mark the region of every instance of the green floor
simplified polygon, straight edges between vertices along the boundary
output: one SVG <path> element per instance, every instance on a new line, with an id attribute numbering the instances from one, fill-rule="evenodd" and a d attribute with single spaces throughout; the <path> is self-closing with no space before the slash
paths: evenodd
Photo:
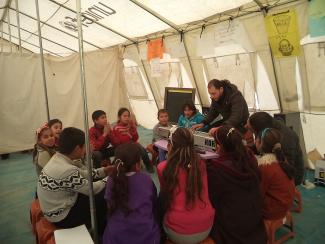
<path id="1" fill-rule="evenodd" d="M 0 244 L 11 244 L 21 243 L 25 244 L 34 243 L 34 239 L 29 222 L 29 210 L 30 204 L 34 196 L 36 185 L 36 175 L 34 167 L 32 163 L 31 154 L 14 153 L 10 155 L 10 159 L 0 161 Z M 317 187 L 312 190 L 300 189 L 303 199 L 303 212 L 299 214 L 293 213 L 296 237 L 286 243 L 290 244 L 318 244 L 325 243 L 325 232 L 323 228 L 325 227 L 325 187 Z M 151 137 L 151 131 L 139 128 L 139 132 L 141 141 L 144 145 L 150 143 Z M 154 181 L 157 182 L 157 177 L 154 175 Z"/>

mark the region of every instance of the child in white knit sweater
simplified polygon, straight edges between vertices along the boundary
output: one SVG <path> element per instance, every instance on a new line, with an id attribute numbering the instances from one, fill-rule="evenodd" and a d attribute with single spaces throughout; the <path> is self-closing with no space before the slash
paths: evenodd
<path id="1" fill-rule="evenodd" d="M 68 127 L 62 131 L 59 140 L 59 150 L 44 167 L 39 177 L 37 191 L 41 209 L 46 219 L 59 228 L 70 228 L 85 224 L 90 227 L 89 189 L 89 184 L 93 184 L 93 188 L 95 195 L 95 202 L 97 209 L 99 232 L 103 231 L 105 224 L 104 222 L 106 205 L 103 197 L 106 180 L 99 180 L 95 182 L 89 182 L 87 178 L 87 170 L 79 167 L 72 161 L 83 158 L 85 153 L 85 139 L 84 132 L 76 128 Z M 113 165 L 92 170 L 93 179 L 102 179 L 109 175 L 116 169 Z"/>

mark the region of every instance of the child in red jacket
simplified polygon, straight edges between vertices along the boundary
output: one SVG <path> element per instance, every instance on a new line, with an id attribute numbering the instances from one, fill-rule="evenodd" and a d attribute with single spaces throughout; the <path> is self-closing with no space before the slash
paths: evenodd
<path id="1" fill-rule="evenodd" d="M 261 158 L 258 159 L 258 164 L 261 175 L 261 185 L 263 201 L 264 205 L 263 210 L 263 216 L 265 220 L 274 220 L 283 218 L 290 209 L 292 205 L 295 191 L 294 178 L 294 169 L 286 160 L 280 144 L 281 136 L 280 132 L 278 130 L 270 128 L 265 128 L 256 140 L 256 148 L 263 154 Z"/>
<path id="2" fill-rule="evenodd" d="M 107 120 L 107 117 L 105 112 L 101 110 L 97 110 L 92 113 L 92 119 L 94 123 L 94 126 L 89 129 L 89 135 L 90 143 L 92 147 L 93 151 L 92 155 L 94 162 L 94 167 L 97 168 L 101 167 L 101 164 L 105 161 L 103 160 L 108 160 L 111 158 L 110 157 L 114 156 L 114 148 L 109 146 L 111 142 L 112 144 L 113 137 L 112 139 L 112 134 L 110 126 Z"/>
<path id="3" fill-rule="evenodd" d="M 112 132 L 112 136 L 114 139 L 112 142 L 114 146 L 117 146 L 126 143 L 132 142 L 137 142 L 139 138 L 137 130 L 135 123 L 131 118 L 130 120 L 130 111 L 126 108 L 120 108 L 118 112 L 118 119 L 117 123 L 113 128 Z M 148 154 L 145 148 L 141 145 L 141 154 L 143 162 L 145 165 L 148 172 L 152 173 L 154 172 L 153 167 L 151 164 Z"/>

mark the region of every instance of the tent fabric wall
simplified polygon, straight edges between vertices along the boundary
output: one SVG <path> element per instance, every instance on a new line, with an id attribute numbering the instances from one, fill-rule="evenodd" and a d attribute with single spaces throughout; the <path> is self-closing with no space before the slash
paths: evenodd
<path id="1" fill-rule="evenodd" d="M 35 142 L 35 140 L 33 132 L 46 121 L 45 100 L 42 79 L 39 55 L 20 56 L 19 54 L 0 54 L 0 67 L 1 79 L 0 102 L 2 107 L 1 111 L 0 130 L 0 153 L 6 153 L 31 148 Z M 92 123 L 91 116 L 92 111 L 99 109 L 106 111 L 110 122 L 116 121 L 117 117 L 117 110 L 123 106 L 130 107 L 126 93 L 123 74 L 123 66 L 118 47 L 110 49 L 85 53 L 85 67 L 88 105 L 90 127 Z M 62 120 L 64 127 L 73 126 L 84 129 L 82 98 L 80 83 L 80 71 L 79 56 L 76 54 L 65 58 L 56 58 L 52 56 L 46 56 L 45 61 L 45 68 L 47 76 L 47 81 L 49 108 L 51 118 L 58 118 Z M 14 68 L 15 72 L 11 72 Z"/>
<path id="2" fill-rule="evenodd" d="M 1 78 L 0 101 L 1 106 L 0 115 L 0 153 L 7 153 L 27 149 L 32 147 L 35 140 L 34 130 L 43 124 L 46 119 L 46 115 L 44 94 L 42 85 L 41 68 L 39 59 L 37 54 L 27 55 L 22 57 L 18 54 L 9 54 L 0 53 L 0 70 Z"/>

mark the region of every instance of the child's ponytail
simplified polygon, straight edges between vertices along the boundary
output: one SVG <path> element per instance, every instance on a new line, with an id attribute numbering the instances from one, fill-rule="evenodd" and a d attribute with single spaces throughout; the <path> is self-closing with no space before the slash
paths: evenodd
<path id="1" fill-rule="evenodd" d="M 271 128 L 265 128 L 262 132 L 260 136 L 259 136 L 261 140 L 261 151 L 264 153 L 272 153 L 275 155 L 280 167 L 290 180 L 294 178 L 295 171 L 294 167 L 287 162 L 285 155 L 281 147 L 281 134 L 278 130 Z"/>
<path id="2" fill-rule="evenodd" d="M 290 180 L 294 178 L 295 171 L 294 167 L 289 164 L 286 160 L 285 156 L 281 148 L 281 144 L 280 143 L 276 143 L 274 146 L 272 151 L 275 155 L 277 159 L 280 166 L 284 172 Z"/>
<path id="3" fill-rule="evenodd" d="M 114 200 L 110 202 L 109 207 L 109 214 L 112 215 L 118 208 L 122 210 L 127 217 L 132 211 L 129 207 L 128 204 L 129 189 L 128 184 L 128 178 L 126 174 L 126 166 L 124 162 L 120 159 L 116 159 L 115 158 L 114 163 L 116 166 L 116 171 L 114 175 L 112 176 L 114 185 L 112 189 L 112 197 Z"/>
<path id="4" fill-rule="evenodd" d="M 108 201 L 108 211 L 110 216 L 114 214 L 115 211 L 119 209 L 127 216 L 133 211 L 129 205 L 129 185 L 127 173 L 135 171 L 136 164 L 140 162 L 141 158 L 141 151 L 140 146 L 136 143 L 132 142 L 130 143 L 122 144 L 115 149 L 115 159 L 113 162 L 116 166 L 116 170 L 110 179 L 112 182 L 111 197 Z"/>

